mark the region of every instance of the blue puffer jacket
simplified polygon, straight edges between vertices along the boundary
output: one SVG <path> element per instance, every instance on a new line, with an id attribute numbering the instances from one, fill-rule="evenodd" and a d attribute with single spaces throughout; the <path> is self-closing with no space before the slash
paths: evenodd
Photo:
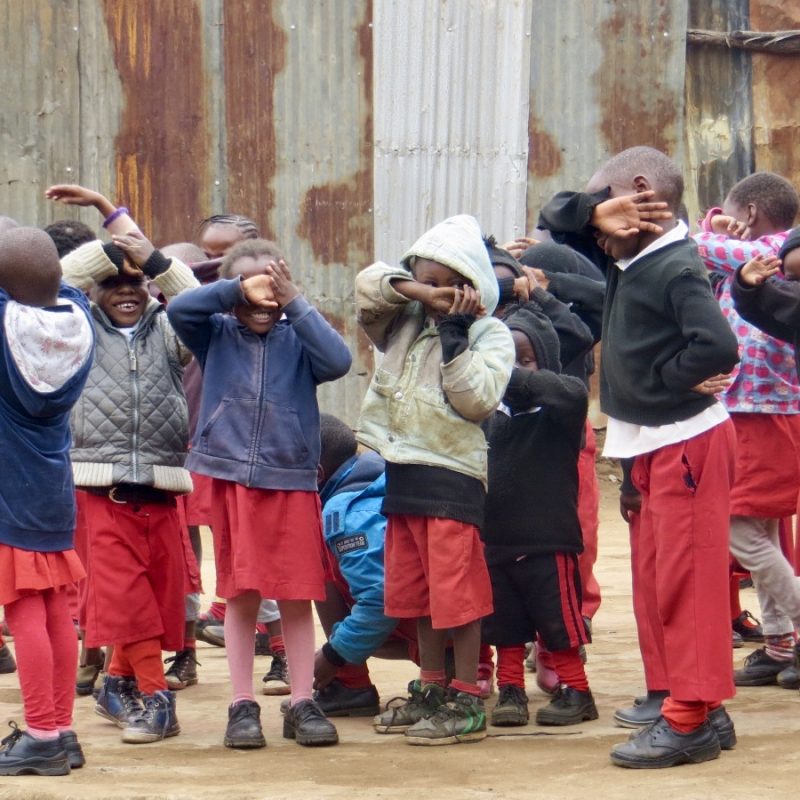
<path id="1" fill-rule="evenodd" d="M 367 660 L 397 626 L 398 621 L 384 615 L 384 550 L 386 519 L 380 512 L 385 493 L 385 461 L 375 453 L 370 452 L 349 459 L 339 468 L 324 486 L 322 493 L 324 532 L 327 545 L 336 560 L 355 602 L 348 616 L 334 626 L 329 642 L 336 652 L 349 663 L 360 664 Z"/>
<path id="2" fill-rule="evenodd" d="M 265 335 L 254 334 L 227 312 L 243 301 L 239 279 L 224 280 L 179 294 L 166 309 L 176 333 L 195 356 L 203 372 L 202 396 L 198 421 L 186 467 L 192 471 L 252 487 L 280 490 L 316 491 L 320 447 L 319 414 L 316 385 L 342 377 L 352 364 L 350 352 L 339 334 L 301 294 L 283 307 L 284 317 Z"/>

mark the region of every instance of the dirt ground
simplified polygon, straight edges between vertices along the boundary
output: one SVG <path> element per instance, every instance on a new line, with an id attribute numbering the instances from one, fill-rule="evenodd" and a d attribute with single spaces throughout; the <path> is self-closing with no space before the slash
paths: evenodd
<path id="1" fill-rule="evenodd" d="M 421 792 L 428 800 L 490 798 L 624 798 L 652 796 L 664 800 L 675 798 L 750 798 L 754 796 L 794 797 L 797 791 L 800 696 L 777 687 L 744 689 L 727 705 L 736 723 L 739 747 L 708 764 L 655 771 L 629 771 L 612 766 L 607 758 L 610 747 L 628 734 L 612 724 L 612 712 L 644 689 L 631 609 L 627 530 L 617 511 L 618 488 L 613 469 L 600 463 L 602 497 L 600 551 L 597 572 L 603 591 L 603 603 L 594 621 L 594 642 L 589 648 L 588 674 L 600 713 L 600 720 L 561 730 L 537 728 L 489 729 L 489 738 L 480 743 L 433 748 L 407 746 L 400 737 L 374 734 L 368 718 L 337 720 L 341 743 L 333 748 L 307 749 L 281 738 L 279 698 L 262 698 L 262 718 L 269 747 L 256 752 L 238 752 L 222 747 L 228 699 L 224 650 L 199 643 L 200 683 L 178 694 L 178 713 L 183 733 L 158 745 L 122 745 L 118 730 L 94 714 L 92 698 L 77 698 L 75 724 L 87 756 L 87 766 L 65 778 L 0 778 L 0 798 L 99 800 L 103 798 L 208 798 L 298 800 L 397 798 L 400 794 Z M 403 693 L 414 672 L 412 664 L 372 660 L 370 667 L 384 701 Z M 0 720 L 22 719 L 16 675 L 1 675 L 0 680 Z M 546 701 L 535 685 L 535 675 L 528 675 L 532 713 Z M 256 658 L 256 683 L 268 667 L 268 658 Z M 743 594 L 744 607 L 759 611 L 751 589 Z M 213 587 L 212 564 L 203 564 L 207 587 Z M 742 648 L 732 653 L 738 663 L 749 651 Z"/>

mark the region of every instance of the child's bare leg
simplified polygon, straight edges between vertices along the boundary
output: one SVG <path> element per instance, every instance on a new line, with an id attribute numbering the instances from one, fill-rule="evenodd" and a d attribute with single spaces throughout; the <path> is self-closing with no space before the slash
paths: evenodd
<path id="1" fill-rule="evenodd" d="M 481 641 L 481 634 L 480 621 L 476 620 L 452 630 L 455 661 L 455 679 L 462 683 L 476 685 Z"/>
<path id="2" fill-rule="evenodd" d="M 423 684 L 436 683 L 445 686 L 445 652 L 448 635 L 447 629 L 433 629 L 431 617 L 422 617 L 417 620 L 418 639 L 420 659 L 420 676 Z"/>

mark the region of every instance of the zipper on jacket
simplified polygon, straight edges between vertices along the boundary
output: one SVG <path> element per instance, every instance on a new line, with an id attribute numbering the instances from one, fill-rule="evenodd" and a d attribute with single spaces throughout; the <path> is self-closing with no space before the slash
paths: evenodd
<path id="1" fill-rule="evenodd" d="M 248 488 L 252 487 L 255 471 L 258 446 L 261 440 L 261 433 L 263 426 L 264 416 L 263 412 L 264 404 L 264 379 L 266 374 L 267 362 L 267 349 L 268 335 L 263 337 L 262 346 L 262 356 L 260 364 L 258 378 L 259 384 L 257 407 L 257 418 L 254 435 L 251 441 L 249 457 Z"/>
<path id="2" fill-rule="evenodd" d="M 132 481 L 138 484 L 139 476 L 139 431 L 140 419 L 139 398 L 140 390 L 138 376 L 138 363 L 135 348 L 135 335 L 127 341 L 129 356 L 129 369 L 131 380 L 131 384 L 133 404 L 132 422 L 133 426 L 131 442 L 132 454 Z"/>

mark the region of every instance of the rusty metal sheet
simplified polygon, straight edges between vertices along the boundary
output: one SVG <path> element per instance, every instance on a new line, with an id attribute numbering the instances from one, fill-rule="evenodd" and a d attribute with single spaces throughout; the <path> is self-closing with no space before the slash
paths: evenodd
<path id="1" fill-rule="evenodd" d="M 686 83 L 686 121 L 687 159 L 685 200 L 692 220 L 697 218 L 706 209 L 720 204 L 734 183 L 752 171 L 753 162 L 752 131 L 751 63 L 749 55 L 743 51 L 703 45 L 688 45 L 687 50 Z M 723 32 L 747 29 L 749 0 L 691 0 L 688 28 Z"/>
<path id="2" fill-rule="evenodd" d="M 631 145 L 648 145 L 659 148 L 681 162 L 683 155 L 683 104 L 687 0 L 598 0 L 594 2 L 533 0 L 533 12 L 530 73 L 529 143 L 527 217 L 529 231 L 535 226 L 540 207 L 559 189 L 580 189 L 605 158 Z"/>
<path id="3" fill-rule="evenodd" d="M 428 227 L 455 213 L 470 213 L 477 217 L 484 231 L 502 237 L 524 232 L 525 194 L 528 132 L 527 127 L 528 64 L 530 55 L 531 7 L 529 0 L 505 0 L 499 3 L 477 0 L 431 3 L 426 0 L 375 0 L 375 240 L 377 257 L 392 263 Z"/>

